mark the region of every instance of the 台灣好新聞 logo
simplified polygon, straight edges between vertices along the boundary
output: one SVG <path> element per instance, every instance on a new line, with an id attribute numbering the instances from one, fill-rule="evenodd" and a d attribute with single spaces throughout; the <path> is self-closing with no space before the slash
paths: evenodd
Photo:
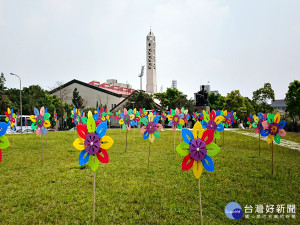
<path id="1" fill-rule="evenodd" d="M 225 208 L 225 214 L 228 218 L 233 219 L 238 219 L 242 218 L 243 214 L 242 208 L 241 207 L 238 203 L 234 202 L 231 202 L 227 204 Z"/>

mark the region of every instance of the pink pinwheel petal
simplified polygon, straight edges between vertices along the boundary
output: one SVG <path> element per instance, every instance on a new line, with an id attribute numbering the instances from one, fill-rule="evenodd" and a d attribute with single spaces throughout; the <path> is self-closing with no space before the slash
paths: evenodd
<path id="1" fill-rule="evenodd" d="M 159 130 L 158 131 L 163 129 L 163 126 L 162 125 L 158 123 L 158 124 L 155 125 L 155 130 Z"/>
<path id="2" fill-rule="evenodd" d="M 279 129 L 279 136 L 282 137 L 286 136 L 286 131 L 283 129 Z"/>
<path id="3" fill-rule="evenodd" d="M 43 117 L 45 113 L 44 105 L 40 110 L 40 113 Z"/>
<path id="4" fill-rule="evenodd" d="M 144 126 L 140 129 L 140 133 L 144 134 L 146 130 L 146 126 Z"/>
<path id="5" fill-rule="evenodd" d="M 131 130 L 131 125 L 130 124 L 126 124 L 126 126 L 127 130 Z"/>
<path id="6" fill-rule="evenodd" d="M 262 122 L 262 125 L 264 129 L 268 129 L 269 125 L 270 124 L 266 121 Z"/>
<path id="7" fill-rule="evenodd" d="M 39 127 L 37 127 L 36 132 L 37 135 L 39 136 L 41 133 L 41 128 Z"/>

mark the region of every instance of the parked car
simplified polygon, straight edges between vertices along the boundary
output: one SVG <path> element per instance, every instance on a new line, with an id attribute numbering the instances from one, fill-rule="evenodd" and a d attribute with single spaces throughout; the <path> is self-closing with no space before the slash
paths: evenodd
<path id="1" fill-rule="evenodd" d="M 24 129 L 22 133 L 33 133 L 35 131 L 32 129 L 25 129 L 25 131 Z"/>
<path id="2" fill-rule="evenodd" d="M 74 127 L 70 129 L 68 130 L 71 131 L 77 130 L 76 127 Z"/>
<path id="3" fill-rule="evenodd" d="M 58 131 L 52 128 L 48 128 L 47 131 L 50 132 L 55 132 Z"/>

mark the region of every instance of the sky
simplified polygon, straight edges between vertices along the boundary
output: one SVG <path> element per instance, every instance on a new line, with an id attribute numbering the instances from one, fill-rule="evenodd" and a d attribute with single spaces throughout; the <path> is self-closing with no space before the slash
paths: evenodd
<path id="1" fill-rule="evenodd" d="M 139 75 L 142 65 L 146 65 L 146 38 L 151 26 L 156 39 L 157 91 L 171 86 L 172 80 L 177 80 L 179 90 L 191 97 L 200 89 L 200 85 L 209 83 L 212 90 L 217 90 L 224 96 L 233 90 L 239 90 L 243 96 L 252 98 L 252 92 L 262 87 L 267 82 L 271 83 L 276 99 L 284 99 L 289 83 L 295 80 L 300 80 L 300 0 L 219 0 L 153 0 L 149 1 L 133 0 L 86 0 L 25 0 L 0 0 L 0 72 L 4 72 L 7 88 L 19 88 L 19 82 L 17 77 L 8 74 L 12 72 L 19 75 L 22 80 L 22 87 L 37 84 L 46 89 L 54 87 L 56 81 L 67 82 L 75 78 L 86 83 L 95 80 L 104 82 L 108 79 L 116 79 L 120 82 L 132 84 L 133 88 L 139 89 L 140 85 Z M 146 86 L 146 76 L 143 76 L 143 90 Z"/>

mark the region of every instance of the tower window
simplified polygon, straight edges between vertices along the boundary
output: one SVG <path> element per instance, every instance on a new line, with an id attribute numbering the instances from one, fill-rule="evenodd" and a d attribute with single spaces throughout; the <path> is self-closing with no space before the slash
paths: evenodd
<path id="1" fill-rule="evenodd" d="M 151 44 L 151 43 L 149 43 L 148 45 L 150 48 Z"/>
<path id="2" fill-rule="evenodd" d="M 151 69 L 151 66 L 148 66 L 148 69 Z"/>

